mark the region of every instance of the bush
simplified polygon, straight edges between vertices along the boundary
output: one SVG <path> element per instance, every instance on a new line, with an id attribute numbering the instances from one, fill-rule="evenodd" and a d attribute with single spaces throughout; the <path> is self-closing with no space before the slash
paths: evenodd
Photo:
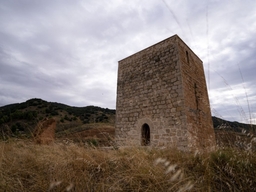
<path id="1" fill-rule="evenodd" d="M 98 145 L 98 141 L 96 139 L 92 139 L 86 142 L 90 143 L 89 144 L 89 145 L 97 147 Z"/>
<path id="2" fill-rule="evenodd" d="M 15 124 L 11 126 L 11 130 L 13 134 L 14 133 L 15 134 L 17 130 L 17 126 Z"/>
<path id="3" fill-rule="evenodd" d="M 8 123 L 10 119 L 7 115 L 5 115 L 1 118 L 1 122 L 4 123 Z"/>
<path id="4" fill-rule="evenodd" d="M 55 111 L 51 111 L 50 114 L 53 116 L 57 116 L 58 114 L 58 112 L 54 110 Z"/>

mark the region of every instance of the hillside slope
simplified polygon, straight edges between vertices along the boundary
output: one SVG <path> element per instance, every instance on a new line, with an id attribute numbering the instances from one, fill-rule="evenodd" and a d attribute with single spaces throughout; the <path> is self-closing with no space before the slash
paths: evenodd
<path id="1" fill-rule="evenodd" d="M 113 109 L 103 108 L 94 106 L 80 107 L 74 107 L 59 103 L 53 102 L 49 102 L 35 98 L 22 103 L 13 104 L 0 107 L 0 138 L 5 139 L 10 137 L 29 138 L 35 127 L 38 122 L 46 118 L 53 118 L 57 120 L 56 138 L 67 138 L 78 141 L 89 140 L 98 144 L 108 142 L 114 138 L 115 110 Z M 218 145 L 228 145 L 232 141 L 233 145 L 237 138 L 247 140 L 256 134 L 256 125 L 243 124 L 243 123 L 227 121 L 216 117 L 212 117 Z"/>
<path id="2" fill-rule="evenodd" d="M 53 102 L 48 102 L 41 99 L 31 99 L 26 102 L 8 105 L 0 107 L 0 123 L 1 137 L 20 136 L 30 136 L 38 122 L 46 118 L 52 118 L 56 119 L 57 123 L 57 135 L 63 135 L 63 132 L 68 133 L 78 132 L 83 130 L 90 129 L 91 125 L 89 124 L 102 123 L 114 126 L 115 114 L 115 110 L 107 109 L 102 108 L 94 106 L 80 107 L 74 107 L 59 103 Z"/>

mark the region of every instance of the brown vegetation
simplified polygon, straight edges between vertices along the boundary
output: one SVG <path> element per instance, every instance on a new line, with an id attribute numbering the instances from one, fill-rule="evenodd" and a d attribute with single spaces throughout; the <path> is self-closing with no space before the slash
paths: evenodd
<path id="1" fill-rule="evenodd" d="M 65 145 L 61 143 L 56 143 L 50 146 L 46 145 L 36 145 L 32 142 L 28 140 L 20 140 L 10 141 L 0 143 L 0 191 L 97 191 L 199 191 L 256 191 L 256 182 L 255 178 L 256 170 L 256 154 L 248 151 L 241 151 L 233 149 L 224 149 L 208 154 L 197 154 L 181 152 L 174 149 L 167 149 L 163 150 L 146 148 L 127 148 L 116 150 L 102 150 L 98 148 L 79 146 L 75 144 Z"/>
<path id="2" fill-rule="evenodd" d="M 55 138 L 56 120 L 54 119 L 46 119 L 46 120 L 39 122 L 36 127 L 34 131 L 33 137 L 34 135 L 34 141 L 38 144 L 48 144 L 53 143 Z"/>
<path id="3" fill-rule="evenodd" d="M 256 191 L 256 171 L 255 136 L 247 128 L 236 122 L 231 123 L 228 129 L 223 129 L 224 122 L 214 121 L 217 144 L 219 148 L 217 151 L 205 154 L 179 152 L 175 149 L 153 149 L 149 147 L 125 148 L 116 150 L 113 140 L 114 136 L 114 114 L 111 110 L 105 109 L 106 115 L 97 108 L 93 107 L 83 109 L 69 108 L 67 113 L 61 104 L 56 105 L 61 108 L 57 110 L 59 115 L 54 116 L 57 121 L 56 140 L 50 145 L 35 145 L 32 139 L 18 140 L 12 137 L 25 138 L 22 134 L 27 133 L 30 137 L 34 127 L 33 123 L 23 121 L 23 119 L 33 119 L 33 112 L 5 110 L 11 111 L 10 115 L 1 110 L 2 115 L 1 134 L 3 139 L 0 143 L 0 191 L 190 191 Z M 32 106 L 47 112 L 42 101 L 33 100 Z M 39 110 L 36 115 L 41 116 L 35 122 L 44 117 Z M 112 146 L 113 151 L 100 146 Z M 40 128 L 35 135 L 43 135 Z M 63 123 L 59 118 L 63 118 Z"/>

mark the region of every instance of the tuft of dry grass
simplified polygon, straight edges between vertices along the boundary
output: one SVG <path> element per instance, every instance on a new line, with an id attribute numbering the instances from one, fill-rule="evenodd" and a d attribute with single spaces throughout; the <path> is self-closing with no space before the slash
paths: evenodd
<path id="1" fill-rule="evenodd" d="M 85 147 L 74 144 L 66 145 L 58 143 L 48 146 L 36 145 L 32 142 L 28 140 L 22 140 L 10 141 L 4 142 L 0 142 L 0 191 L 97 191 L 199 191 L 256 191 L 256 181 L 254 178 L 256 174 L 256 154 L 252 152 L 235 150 L 236 149 L 222 149 L 208 154 L 188 153 L 183 152 L 173 149 L 156 149 L 133 147 L 114 150 L 108 150 L 100 148 Z"/>

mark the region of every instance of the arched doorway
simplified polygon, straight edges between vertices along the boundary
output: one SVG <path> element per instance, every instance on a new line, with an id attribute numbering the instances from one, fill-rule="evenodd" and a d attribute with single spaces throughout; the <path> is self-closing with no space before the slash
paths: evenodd
<path id="1" fill-rule="evenodd" d="M 142 135 L 141 133 L 142 139 L 142 144 L 141 142 L 142 146 L 146 146 L 150 145 L 150 129 L 149 125 L 145 123 L 145 124 L 142 125 Z"/>

